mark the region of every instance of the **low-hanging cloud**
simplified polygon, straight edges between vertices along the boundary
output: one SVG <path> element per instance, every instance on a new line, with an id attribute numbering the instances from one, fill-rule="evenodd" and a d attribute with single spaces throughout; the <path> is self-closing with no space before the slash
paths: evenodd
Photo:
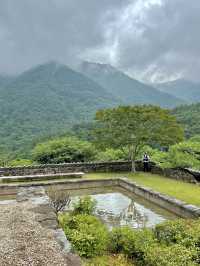
<path id="1" fill-rule="evenodd" d="M 18 0 L 0 0 L 0 73 L 11 73 L 20 72 L 34 65 L 51 60 L 56 60 L 72 66 L 80 59 L 98 61 L 112 64 L 138 78 L 146 80 L 159 80 L 179 77 L 184 77 L 188 79 L 199 80 L 200 62 L 200 36 L 199 32 L 200 18 L 200 1 L 194 0 L 189 1 L 181 0 L 105 0 L 98 1 L 92 0 Z"/>

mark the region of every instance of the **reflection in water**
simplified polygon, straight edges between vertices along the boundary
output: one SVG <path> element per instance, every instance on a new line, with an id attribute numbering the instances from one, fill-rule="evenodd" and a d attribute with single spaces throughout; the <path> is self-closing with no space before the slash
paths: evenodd
<path id="1" fill-rule="evenodd" d="M 92 195 L 90 196 L 97 201 L 96 215 L 105 223 L 107 224 L 109 228 L 119 226 L 123 226 L 127 225 L 135 228 L 152 227 L 161 222 L 169 218 L 164 216 L 157 213 L 149 208 L 145 207 L 143 204 L 139 203 L 133 199 L 126 196 L 118 192 L 113 193 L 109 193 Z M 72 203 L 78 200 L 79 197 L 75 196 L 77 197 L 72 197 Z"/>

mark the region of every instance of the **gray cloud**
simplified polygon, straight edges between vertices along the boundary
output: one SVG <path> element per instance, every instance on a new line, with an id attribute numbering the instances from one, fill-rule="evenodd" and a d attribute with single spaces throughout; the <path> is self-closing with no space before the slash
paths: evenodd
<path id="1" fill-rule="evenodd" d="M 160 1 L 152 1 L 151 5 L 144 4 L 151 1 L 138 1 L 128 7 L 126 19 L 122 25 L 120 25 L 120 29 L 116 28 L 114 33 L 118 39 L 118 65 L 132 73 L 144 78 L 156 78 L 154 79 L 171 78 L 181 76 L 190 79 L 199 79 L 200 63 L 200 36 L 199 32 L 200 18 L 200 1 L 193 0 L 189 1 L 179 0 L 164 0 Z M 130 25 L 125 28 L 123 24 Z M 135 12 L 135 8 L 139 10 L 139 12 Z"/>
<path id="2" fill-rule="evenodd" d="M 146 79 L 165 79 L 182 76 L 191 79 L 199 79 L 200 63 L 200 36 L 199 32 L 200 18 L 200 1 L 196 0 L 187 1 L 181 0 L 87 0 L 82 1 L 78 0 L 0 0 L 0 72 L 7 73 L 20 72 L 36 64 L 51 60 L 57 60 L 72 66 L 79 59 L 95 60 L 112 64 L 126 71 L 137 78 Z"/>

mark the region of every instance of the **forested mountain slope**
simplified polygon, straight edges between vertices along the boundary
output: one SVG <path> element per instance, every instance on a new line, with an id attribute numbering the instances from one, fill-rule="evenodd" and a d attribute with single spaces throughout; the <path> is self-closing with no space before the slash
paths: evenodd
<path id="1" fill-rule="evenodd" d="M 160 91 L 168 93 L 183 100 L 188 103 L 195 103 L 200 102 L 200 83 L 196 83 L 182 79 L 179 79 L 177 80 L 165 83 L 154 84 L 154 86 L 160 90 Z"/>
<path id="2" fill-rule="evenodd" d="M 63 65 L 53 62 L 45 64 L 38 66 L 22 74 L 7 84 L 2 85 L 0 91 L 0 143 L 0 149 L 17 150 L 23 149 L 35 139 L 41 136 L 59 134 L 69 129 L 75 123 L 91 120 L 94 114 L 97 109 L 113 106 L 120 102 L 107 92 L 103 88 L 93 81 L 79 73 Z"/>
<path id="3" fill-rule="evenodd" d="M 113 67 L 109 65 L 87 62 L 83 62 L 79 67 L 79 71 L 85 75 L 92 79 L 107 90 L 108 92 L 112 93 L 115 97 L 119 97 L 124 103 L 129 105 L 136 104 L 150 104 L 159 105 L 163 107 L 172 108 L 185 102 L 169 94 L 160 91 L 154 88 L 136 80 L 131 78 L 122 72 Z"/>
<path id="4" fill-rule="evenodd" d="M 177 118 L 180 123 L 185 127 L 185 133 L 187 137 L 191 137 L 198 134 L 200 135 L 200 103 L 196 104 L 188 105 L 184 105 L 174 109 L 172 112 Z"/>

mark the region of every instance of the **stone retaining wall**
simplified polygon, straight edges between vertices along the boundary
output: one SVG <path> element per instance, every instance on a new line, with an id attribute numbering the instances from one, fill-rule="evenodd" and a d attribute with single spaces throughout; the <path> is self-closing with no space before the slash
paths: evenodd
<path id="1" fill-rule="evenodd" d="M 36 165 L 20 167 L 6 167 L 0 168 L 0 176 L 24 176 L 28 175 L 49 174 L 68 173 L 79 172 L 83 172 L 87 173 L 94 172 L 123 172 L 131 170 L 131 161 L 116 161 L 114 162 L 101 162 L 79 163 L 52 164 L 42 165 Z M 155 174 L 159 174 L 170 178 L 187 182 L 193 183 L 200 182 L 200 172 L 189 169 L 175 168 L 177 169 L 163 169 L 159 167 L 153 162 L 151 162 L 150 165 L 151 172 Z M 143 171 L 143 165 L 141 161 L 136 161 L 136 171 Z"/>
<path id="2" fill-rule="evenodd" d="M 120 178 L 119 181 L 119 186 L 129 191 L 134 193 L 139 196 L 165 209 L 174 213 L 183 218 L 199 218 L 200 216 L 200 208 L 196 206 L 188 204 L 182 201 L 178 200 L 174 198 L 160 193 L 148 188 L 138 185 L 134 182 L 129 181 L 128 179 Z"/>
<path id="3" fill-rule="evenodd" d="M 170 178 L 174 179 L 179 180 L 190 183 L 195 183 L 200 182 L 200 172 L 195 171 L 190 169 L 178 168 L 171 168 L 163 169 L 155 165 L 153 165 L 151 171 L 152 173 L 157 174 Z M 198 179 L 198 174 L 196 173 L 199 173 L 199 177 Z"/>
<path id="4" fill-rule="evenodd" d="M 148 201 L 153 203 L 184 218 L 200 218 L 200 208 L 196 206 L 187 204 L 187 203 L 181 201 L 169 196 L 160 193 L 148 188 L 138 185 L 134 182 L 131 181 L 126 178 L 111 178 L 109 179 L 103 179 L 93 180 L 89 179 L 73 180 L 68 180 L 56 183 L 51 183 L 37 184 L 37 186 L 45 186 L 47 187 L 51 185 L 55 186 L 58 189 L 82 189 L 93 188 L 120 187 L 139 196 L 140 196 Z M 13 189 L 13 193 L 20 187 L 24 189 L 32 186 L 30 184 L 22 185 L 11 185 L 13 186 L 7 185 L 1 186 L 0 193 L 3 186 L 4 191 L 7 187 L 11 192 L 11 186 Z"/>
<path id="5" fill-rule="evenodd" d="M 113 187 L 118 186 L 118 178 L 111 178 L 109 179 L 89 179 L 69 180 L 61 180 L 53 181 L 49 180 L 48 182 L 42 182 L 38 183 L 37 181 L 28 183 L 24 183 L 15 184 L 17 183 L 4 184 L 0 184 L 0 196 L 15 196 L 17 193 L 18 189 L 21 189 L 35 187 L 46 187 L 53 186 L 57 188 L 58 190 L 69 189 L 75 190 L 78 189 L 83 189 Z"/>
<path id="6" fill-rule="evenodd" d="M 23 176 L 27 175 L 44 174 L 50 174 L 76 172 L 86 172 L 84 173 L 93 172 L 100 172 L 121 171 L 130 171 L 131 169 L 131 162 L 127 161 L 117 161 L 115 162 L 101 162 L 79 163 L 73 163 L 57 164 L 35 165 L 31 166 L 17 167 L 6 167 L 0 168 L 0 176 Z"/>

